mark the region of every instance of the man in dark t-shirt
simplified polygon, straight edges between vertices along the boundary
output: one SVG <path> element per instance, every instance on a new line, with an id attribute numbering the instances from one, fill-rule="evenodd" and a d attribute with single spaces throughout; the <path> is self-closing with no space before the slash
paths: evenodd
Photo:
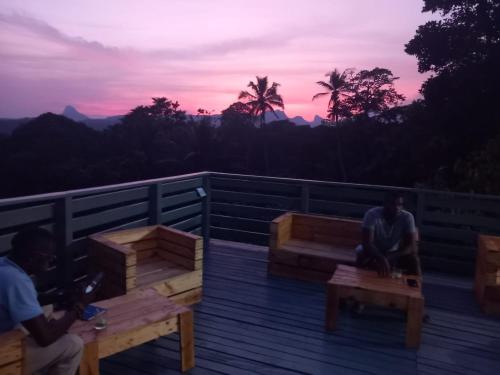
<path id="1" fill-rule="evenodd" d="M 356 249 L 357 255 L 357 267 L 372 268 L 377 270 L 381 276 L 388 276 L 394 268 L 401 269 L 403 273 L 413 275 L 421 275 L 420 262 L 418 256 L 416 242 L 417 232 L 413 215 L 409 212 L 403 209 L 403 197 L 401 193 L 395 192 L 390 192 L 386 195 L 383 207 L 376 207 L 367 211 L 364 217 L 362 226 L 363 238 L 363 244 Z"/>

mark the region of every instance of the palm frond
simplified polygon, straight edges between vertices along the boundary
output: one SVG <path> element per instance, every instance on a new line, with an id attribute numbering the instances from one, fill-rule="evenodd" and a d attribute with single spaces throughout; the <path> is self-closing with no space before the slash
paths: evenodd
<path id="1" fill-rule="evenodd" d="M 317 81 L 316 83 L 321 86 L 325 88 L 330 91 L 333 91 L 334 89 L 335 88 L 328 83 L 323 81 Z"/>
<path id="2" fill-rule="evenodd" d="M 246 98 L 256 99 L 256 97 L 252 94 L 247 91 L 241 91 L 238 97 L 238 99 L 248 99 Z"/>
<path id="3" fill-rule="evenodd" d="M 324 93 L 319 93 L 314 95 L 312 98 L 312 100 L 314 100 L 325 95 L 329 95 L 329 93 L 327 92 L 322 92 Z"/>

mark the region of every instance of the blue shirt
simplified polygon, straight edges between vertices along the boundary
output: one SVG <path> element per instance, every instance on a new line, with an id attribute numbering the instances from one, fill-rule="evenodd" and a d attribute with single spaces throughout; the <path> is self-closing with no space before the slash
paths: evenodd
<path id="1" fill-rule="evenodd" d="M 37 299 L 37 293 L 33 282 L 26 272 L 6 257 L 0 257 L 0 333 L 8 331 L 12 329 L 17 325 L 22 322 L 43 314 L 43 311 Z"/>

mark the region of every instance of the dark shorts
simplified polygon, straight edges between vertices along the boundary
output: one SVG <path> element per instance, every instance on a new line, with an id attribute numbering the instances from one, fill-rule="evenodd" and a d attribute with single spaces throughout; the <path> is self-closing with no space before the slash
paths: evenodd
<path id="1" fill-rule="evenodd" d="M 402 255 L 394 259 L 391 263 L 391 267 L 397 268 L 401 269 L 404 274 L 409 275 L 422 275 L 419 256 L 415 253 L 411 254 Z M 362 268 L 373 269 L 377 269 L 377 266 L 375 258 L 369 254 L 360 246 L 356 250 L 357 257 L 356 258 L 356 266 Z"/>

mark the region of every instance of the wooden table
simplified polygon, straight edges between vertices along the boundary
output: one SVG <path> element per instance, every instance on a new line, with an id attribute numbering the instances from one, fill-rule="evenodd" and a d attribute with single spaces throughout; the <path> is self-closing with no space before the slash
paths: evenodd
<path id="1" fill-rule="evenodd" d="M 96 322 L 99 318 L 87 322 L 81 321 L 76 322 L 70 329 L 70 333 L 79 335 L 85 343 L 85 349 L 80 368 L 80 375 L 93 374 L 99 374 L 99 359 L 104 358 L 152 340 L 178 331 L 180 335 L 180 346 L 181 368 L 183 372 L 188 370 L 194 366 L 193 312 L 188 308 L 176 305 L 166 297 L 162 296 L 154 289 L 145 290 L 94 303 L 95 305 L 108 309 L 104 316 L 107 322 L 107 327 L 103 330 L 99 331 L 94 328 Z"/>
<path id="2" fill-rule="evenodd" d="M 421 283 L 420 278 L 403 276 L 401 279 L 383 278 L 378 276 L 377 272 L 343 265 L 339 265 L 327 285 L 326 316 L 326 330 L 334 330 L 336 327 L 340 299 L 352 297 L 358 302 L 368 304 L 396 308 L 407 312 L 406 342 L 406 346 L 410 348 L 417 348 L 420 344 L 422 323 L 424 308 L 424 298 L 421 291 Z M 407 279 L 414 279 L 419 283 L 417 288 L 411 287 L 407 285 Z"/>

